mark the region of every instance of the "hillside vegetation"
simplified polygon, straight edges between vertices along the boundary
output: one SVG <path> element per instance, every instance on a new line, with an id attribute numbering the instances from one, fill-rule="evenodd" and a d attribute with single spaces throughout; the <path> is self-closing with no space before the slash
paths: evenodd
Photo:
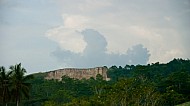
<path id="1" fill-rule="evenodd" d="M 62 77 L 62 81 L 52 80 L 44 80 L 45 73 L 41 73 L 33 74 L 34 79 L 30 80 L 32 87 L 30 91 L 30 99 L 23 99 L 20 105 L 35 106 L 98 106 L 159 106 L 171 106 L 181 104 L 190 101 L 190 60 L 175 59 L 166 64 L 155 63 L 146 65 L 126 65 L 125 67 L 117 66 L 113 66 L 108 68 L 107 75 L 112 80 L 108 81 L 103 80 L 101 75 L 97 75 L 95 80 L 93 77 L 87 80 L 85 79 L 80 80 L 71 78 L 64 76 Z"/>

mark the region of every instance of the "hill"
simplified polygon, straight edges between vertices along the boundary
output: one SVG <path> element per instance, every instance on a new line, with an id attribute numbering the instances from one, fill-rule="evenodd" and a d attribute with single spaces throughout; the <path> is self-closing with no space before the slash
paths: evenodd
<path id="1" fill-rule="evenodd" d="M 68 77 L 63 75 L 62 80 L 58 81 L 54 80 L 46 80 L 44 79 L 47 73 L 40 73 L 34 74 L 35 78 L 31 80 L 32 88 L 30 100 L 23 101 L 23 105 L 26 104 L 30 106 L 34 105 L 57 106 L 90 105 L 99 105 L 103 106 L 110 105 L 139 105 L 141 106 L 146 105 L 157 106 L 174 105 L 181 104 L 190 100 L 190 60 L 175 59 L 165 64 L 160 64 L 159 62 L 151 64 L 145 65 L 126 65 L 125 67 L 117 66 L 113 66 L 109 68 L 108 67 L 107 76 L 112 80 L 108 81 L 103 80 L 103 77 L 99 74 L 96 75 L 96 78 L 92 77 L 89 79 L 81 79 L 81 80 Z"/>

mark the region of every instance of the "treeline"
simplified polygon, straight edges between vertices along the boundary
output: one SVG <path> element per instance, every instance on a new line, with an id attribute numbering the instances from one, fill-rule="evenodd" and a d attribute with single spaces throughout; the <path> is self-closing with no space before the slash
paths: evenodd
<path id="1" fill-rule="evenodd" d="M 190 60 L 175 59 L 170 62 L 166 64 L 155 63 L 146 65 L 127 65 L 124 67 L 118 66 L 120 67 L 114 66 L 110 67 L 107 72 L 108 76 L 112 80 L 108 81 L 103 80 L 102 75 L 97 75 L 95 80 L 93 77 L 87 80 L 85 79 L 80 80 L 67 77 L 68 76 L 63 76 L 61 81 L 53 80 L 44 80 L 45 73 L 40 73 L 34 74 L 34 78 L 28 82 L 32 84 L 32 88 L 31 90 L 29 99 L 23 99 L 20 104 L 26 106 L 171 106 L 179 104 L 190 101 Z"/>

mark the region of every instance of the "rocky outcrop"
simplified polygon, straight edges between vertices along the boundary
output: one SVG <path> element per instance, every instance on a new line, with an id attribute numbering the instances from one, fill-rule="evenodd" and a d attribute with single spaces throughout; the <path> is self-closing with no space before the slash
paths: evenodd
<path id="1" fill-rule="evenodd" d="M 107 78 L 107 68 L 105 67 L 98 67 L 94 68 L 82 69 L 74 68 L 70 68 L 60 69 L 48 72 L 47 73 L 47 77 L 46 75 L 45 79 L 54 79 L 61 80 L 61 77 L 65 75 L 70 77 L 71 78 L 79 79 L 80 80 L 84 78 L 87 79 L 92 78 L 90 77 L 96 78 L 96 75 L 99 74 L 103 76 L 103 80 L 109 80 L 109 78 Z"/>

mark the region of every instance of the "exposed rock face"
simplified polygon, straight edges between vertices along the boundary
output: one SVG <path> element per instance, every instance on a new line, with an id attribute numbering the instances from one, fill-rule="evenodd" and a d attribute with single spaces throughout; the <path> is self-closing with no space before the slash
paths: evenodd
<path id="1" fill-rule="evenodd" d="M 84 78 L 87 79 L 92 78 L 90 77 L 96 78 L 96 75 L 99 74 L 103 76 L 103 80 L 109 80 L 109 78 L 107 78 L 107 68 L 105 67 L 96 67 L 96 68 L 80 69 L 74 68 L 70 68 L 60 69 L 48 72 L 47 73 L 47 77 L 46 75 L 45 79 L 55 79 L 59 80 L 63 79 L 61 77 L 65 75 L 70 77 L 73 78 L 78 79 L 80 80 Z"/>

